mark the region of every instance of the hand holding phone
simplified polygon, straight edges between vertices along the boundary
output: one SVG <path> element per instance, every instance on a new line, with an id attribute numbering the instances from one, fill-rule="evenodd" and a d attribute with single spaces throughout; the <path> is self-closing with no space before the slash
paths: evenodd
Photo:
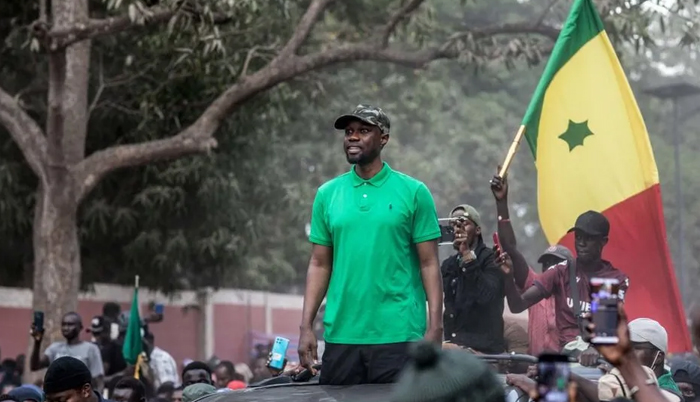
<path id="1" fill-rule="evenodd" d="M 550 402 L 569 402 L 569 394 L 568 389 L 571 376 L 571 371 L 569 362 L 567 356 L 559 354 L 544 354 L 539 357 L 537 368 L 538 369 L 537 386 L 537 391 L 541 401 Z"/>
<path id="2" fill-rule="evenodd" d="M 43 338 L 44 332 L 44 311 L 33 311 L 33 319 L 30 331 L 31 336 L 35 339 L 36 342 L 40 342 Z"/>
<path id="3" fill-rule="evenodd" d="M 500 239 L 498 233 L 499 232 L 494 232 L 493 236 L 493 240 L 495 247 L 500 251 L 498 252 L 503 252 L 502 245 L 501 247 Z"/>
<path id="4" fill-rule="evenodd" d="M 276 370 L 283 370 L 285 365 L 286 358 L 286 354 L 289 344 L 290 340 L 282 337 L 276 337 L 273 345 L 267 365 L 270 368 Z"/>
<path id="5" fill-rule="evenodd" d="M 618 294 L 620 286 L 619 280 L 612 278 L 591 278 L 589 283 L 590 287 L 591 313 L 591 317 L 595 328 L 595 332 L 591 340 L 591 344 L 605 345 L 616 344 L 620 341 L 617 335 L 618 319 Z"/>

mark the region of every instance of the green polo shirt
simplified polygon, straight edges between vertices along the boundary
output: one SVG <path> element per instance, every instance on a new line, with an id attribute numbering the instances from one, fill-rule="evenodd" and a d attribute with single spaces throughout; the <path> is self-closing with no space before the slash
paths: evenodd
<path id="1" fill-rule="evenodd" d="M 326 342 L 341 344 L 380 344 L 413 341 L 423 337 L 426 329 L 426 297 L 421 279 L 419 258 L 415 244 L 439 239 L 440 233 L 435 205 L 429 190 L 422 182 L 392 169 L 385 162 L 382 170 L 369 180 L 364 180 L 355 173 L 354 166 L 350 171 L 327 182 L 318 189 L 312 212 L 310 242 L 333 248 L 333 267 L 328 290 L 324 320 Z"/>

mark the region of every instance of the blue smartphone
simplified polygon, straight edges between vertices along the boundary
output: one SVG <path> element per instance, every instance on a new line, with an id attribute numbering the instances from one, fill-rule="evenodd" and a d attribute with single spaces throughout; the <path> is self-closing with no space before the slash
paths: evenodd
<path id="1" fill-rule="evenodd" d="M 159 315 L 162 315 L 164 312 L 164 305 L 162 304 L 155 304 L 154 308 L 154 312 Z"/>
<path id="2" fill-rule="evenodd" d="M 284 364 L 287 350 L 289 346 L 289 339 L 281 337 L 276 337 L 271 351 L 271 356 L 270 361 L 268 367 L 278 370 L 282 370 L 284 368 Z"/>

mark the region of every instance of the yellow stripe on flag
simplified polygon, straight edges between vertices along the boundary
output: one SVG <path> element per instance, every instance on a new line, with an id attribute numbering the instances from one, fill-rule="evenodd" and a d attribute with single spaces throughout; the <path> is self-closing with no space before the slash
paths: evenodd
<path id="1" fill-rule="evenodd" d="M 549 243 L 557 243 L 573 225 L 578 215 L 587 210 L 603 211 L 659 182 L 658 173 L 645 126 L 632 92 L 605 31 L 601 31 L 584 45 L 559 69 L 546 90 L 542 107 L 537 138 L 536 161 L 538 173 L 538 204 L 542 226 Z"/>

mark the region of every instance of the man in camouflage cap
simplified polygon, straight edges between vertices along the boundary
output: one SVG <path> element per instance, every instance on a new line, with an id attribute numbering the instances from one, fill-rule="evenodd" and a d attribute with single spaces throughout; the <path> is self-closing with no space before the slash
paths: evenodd
<path id="1" fill-rule="evenodd" d="M 435 343 L 440 343 L 442 336 L 442 290 L 437 251 L 437 241 L 441 235 L 433 198 L 426 186 L 418 180 L 393 170 L 381 158 L 382 150 L 389 140 L 390 120 L 380 108 L 360 104 L 353 112 L 336 118 L 334 128 L 345 131 L 343 143 L 346 159 L 352 166 L 350 171 L 327 182 L 319 188 L 313 205 L 309 239 L 314 244 L 309 265 L 298 352 L 303 366 L 309 369 L 318 358 L 317 339 L 313 330 L 313 323 L 322 300 L 327 296 L 324 318 L 324 337 L 325 343 L 320 380 L 322 384 L 343 385 L 393 382 L 408 360 L 408 344 L 424 337 Z M 426 322 L 426 296 L 429 304 L 429 326 Z"/>

